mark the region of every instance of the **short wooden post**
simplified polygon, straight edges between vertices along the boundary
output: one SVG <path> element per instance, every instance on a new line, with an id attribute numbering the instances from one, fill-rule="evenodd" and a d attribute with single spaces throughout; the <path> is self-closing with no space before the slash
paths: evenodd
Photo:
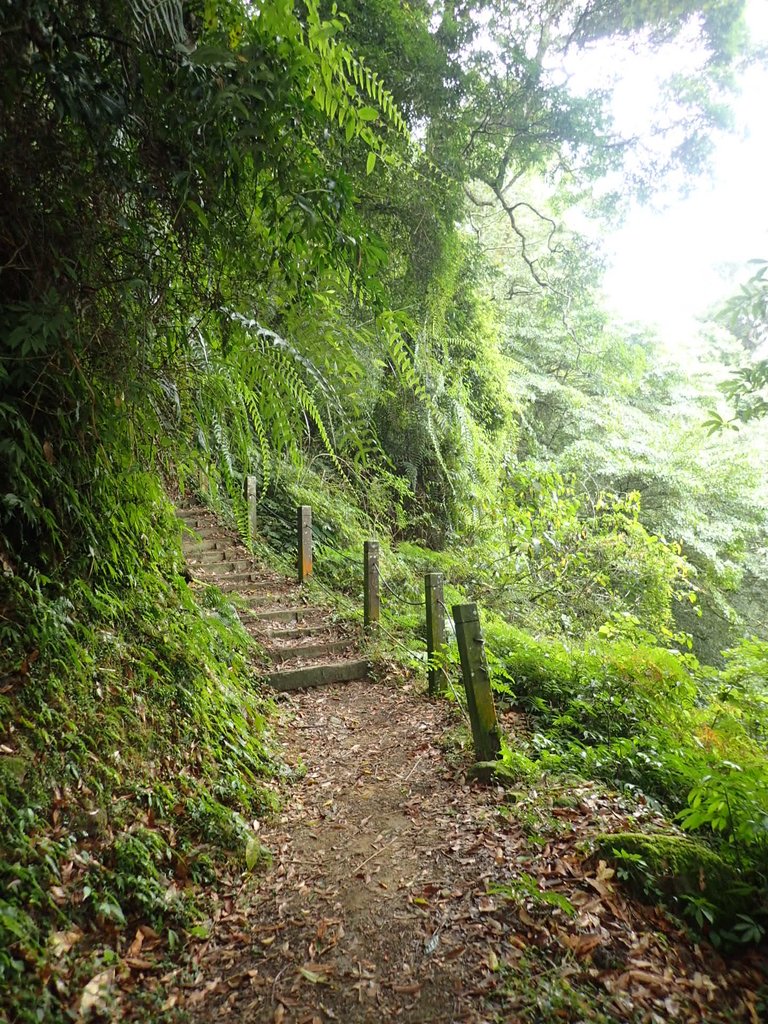
<path id="1" fill-rule="evenodd" d="M 453 613 L 475 750 L 476 761 L 492 761 L 498 758 L 501 749 L 500 736 L 490 684 L 490 680 L 477 605 L 472 603 L 453 606 Z"/>
<path id="2" fill-rule="evenodd" d="M 298 511 L 298 522 L 297 526 L 298 542 L 298 583 L 303 583 L 308 577 L 312 575 L 313 565 L 312 530 L 312 515 L 310 506 L 299 506 Z"/>
<path id="3" fill-rule="evenodd" d="M 246 478 L 246 496 L 248 519 L 249 541 L 255 538 L 257 530 L 257 515 L 258 493 L 257 477 L 249 474 Z"/>
<path id="4" fill-rule="evenodd" d="M 439 661 L 445 645 L 445 626 L 443 585 L 444 581 L 441 573 L 425 573 L 425 592 L 428 669 L 428 693 L 433 696 L 445 689 L 445 672 Z"/>
<path id="5" fill-rule="evenodd" d="M 364 625 L 366 629 L 374 629 L 378 623 L 380 618 L 380 587 L 379 564 L 379 543 L 375 541 L 364 541 Z"/>

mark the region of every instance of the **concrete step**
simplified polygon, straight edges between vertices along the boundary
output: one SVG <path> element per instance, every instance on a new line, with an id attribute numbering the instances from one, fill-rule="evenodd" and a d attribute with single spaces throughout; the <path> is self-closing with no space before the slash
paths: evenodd
<path id="1" fill-rule="evenodd" d="M 248 609 L 256 609 L 261 610 L 267 607 L 271 604 L 277 608 L 283 607 L 287 604 L 299 606 L 300 596 L 294 591 L 270 591 L 262 590 L 260 593 L 243 595 L 243 601 Z M 253 614 L 246 610 L 245 615 Z"/>
<path id="2" fill-rule="evenodd" d="M 201 518 L 183 520 L 183 523 L 187 530 L 197 533 L 207 529 L 216 529 L 221 530 L 225 529 L 215 519 L 211 518 L 202 519 Z"/>
<path id="3" fill-rule="evenodd" d="M 370 670 L 369 662 L 363 660 L 356 660 L 312 665 L 301 668 L 283 670 L 270 673 L 267 677 L 269 684 L 275 689 L 282 692 L 367 678 Z"/>
<path id="4" fill-rule="evenodd" d="M 193 543 L 197 544 L 204 540 L 228 540 L 233 544 L 233 539 L 231 535 L 226 532 L 224 528 L 212 522 L 210 525 L 202 526 L 184 534 L 183 539 L 183 543 Z"/>
<path id="5" fill-rule="evenodd" d="M 255 571 L 236 571 L 226 568 L 231 563 L 223 562 L 221 568 L 214 563 L 214 567 L 208 567 L 207 571 L 211 574 L 215 576 L 218 584 L 223 589 L 232 590 L 242 586 L 246 589 L 260 583 L 261 579 L 260 574 Z"/>
<path id="6" fill-rule="evenodd" d="M 201 537 L 197 534 L 189 534 L 181 538 L 181 550 L 186 554 L 205 554 L 211 551 L 222 551 L 226 548 L 234 548 L 234 542 L 228 537 Z"/>
<path id="7" fill-rule="evenodd" d="M 342 653 L 353 645 L 353 641 L 348 638 L 339 640 L 325 641 L 289 646 L 280 648 L 269 646 L 268 653 L 274 663 L 284 665 L 288 662 L 302 659 L 307 660 L 327 659 L 336 654 Z"/>
<path id="8" fill-rule="evenodd" d="M 232 565 L 237 562 L 241 564 L 244 570 L 250 568 L 253 563 L 244 550 L 229 547 L 211 548 L 207 551 L 197 550 L 185 551 L 187 559 L 197 565 L 217 565 L 223 562 Z"/>
<path id="9" fill-rule="evenodd" d="M 183 539 L 182 544 L 182 551 L 186 557 L 195 557 L 215 553 L 223 553 L 230 552 L 236 549 L 231 539 L 226 537 L 220 537 L 212 539 L 187 540 Z"/>
<path id="10" fill-rule="evenodd" d="M 320 609 L 302 606 L 298 607 L 293 607 L 271 608 L 250 614 L 251 619 L 266 622 L 300 622 L 306 618 L 321 612 Z"/>
<path id="11" fill-rule="evenodd" d="M 206 518 L 212 520 L 216 519 L 216 514 L 210 509 L 203 506 L 176 507 L 176 517 L 184 521 L 199 518 Z"/>
<path id="12" fill-rule="evenodd" d="M 209 512 L 204 509 L 182 509 L 176 508 L 176 518 L 181 520 L 183 522 L 188 522 L 203 518 L 210 519 L 212 522 L 214 517 L 212 512 Z"/>
<path id="13" fill-rule="evenodd" d="M 202 560 L 189 559 L 188 564 L 193 568 L 204 571 L 209 575 L 213 575 L 224 581 L 231 581 L 230 577 L 238 573 L 248 573 L 251 564 L 248 559 L 237 559 L 219 558 Z"/>
<path id="14" fill-rule="evenodd" d="M 240 596 L 246 607 L 239 610 L 241 620 L 265 648 L 273 668 L 266 677 L 272 687 L 281 692 L 368 678 L 370 666 L 365 660 L 338 660 L 343 652 L 353 650 L 356 640 L 351 636 L 340 636 L 332 614 L 329 610 L 301 604 L 301 590 L 279 575 L 254 568 L 254 562 L 240 541 L 218 521 L 214 513 L 198 507 L 177 508 L 176 513 L 183 525 L 182 549 L 192 572 L 200 570 L 209 582 L 227 593 Z"/>
<path id="15" fill-rule="evenodd" d="M 330 633 L 333 628 L 330 624 L 324 623 L 317 625 L 312 625 L 298 626 L 286 629 L 279 628 L 268 631 L 270 640 L 279 642 L 284 639 L 288 640 L 316 636 L 322 633 Z"/>

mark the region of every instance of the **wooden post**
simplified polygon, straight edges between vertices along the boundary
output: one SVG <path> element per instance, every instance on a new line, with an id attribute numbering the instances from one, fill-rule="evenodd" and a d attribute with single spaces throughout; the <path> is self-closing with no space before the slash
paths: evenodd
<path id="1" fill-rule="evenodd" d="M 246 478 L 246 497 L 248 516 L 249 541 L 253 541 L 256 535 L 257 529 L 257 512 L 258 494 L 257 477 L 249 474 Z"/>
<path id="2" fill-rule="evenodd" d="M 312 533 L 312 518 L 310 506 L 299 506 L 298 511 L 298 583 L 303 583 L 312 573 L 313 566 Z"/>
<path id="3" fill-rule="evenodd" d="M 380 590 L 379 567 L 379 543 L 375 541 L 364 541 L 364 625 L 366 629 L 372 629 L 376 627 L 380 618 Z"/>
<path id="4" fill-rule="evenodd" d="M 427 636 L 428 671 L 428 693 L 433 696 L 445 689 L 445 671 L 438 663 L 445 644 L 445 625 L 443 587 L 443 577 L 441 573 L 432 572 L 425 575 L 426 632 Z"/>
<path id="5" fill-rule="evenodd" d="M 477 604 L 453 605 L 453 613 L 475 750 L 476 761 L 492 761 L 498 758 L 501 749 L 500 736 L 490 684 L 490 679 L 485 652 Z"/>

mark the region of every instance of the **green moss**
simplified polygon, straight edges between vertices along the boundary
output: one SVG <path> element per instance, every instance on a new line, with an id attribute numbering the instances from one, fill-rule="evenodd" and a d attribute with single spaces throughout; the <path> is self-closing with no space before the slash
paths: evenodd
<path id="1" fill-rule="evenodd" d="M 697 839 L 673 834 L 616 833 L 597 837 L 597 855 L 609 860 L 617 866 L 619 877 L 629 882 L 632 888 L 642 896 L 662 899 L 676 907 L 704 901 L 714 909 L 717 917 L 732 918 L 734 914 L 747 913 L 754 904 L 752 891 L 736 868 L 709 846 Z"/>
<path id="2" fill-rule="evenodd" d="M 515 785 L 523 781 L 529 781 L 540 774 L 540 769 L 536 764 L 523 754 L 506 749 L 501 760 L 476 762 L 468 771 L 468 777 L 505 786 Z"/>

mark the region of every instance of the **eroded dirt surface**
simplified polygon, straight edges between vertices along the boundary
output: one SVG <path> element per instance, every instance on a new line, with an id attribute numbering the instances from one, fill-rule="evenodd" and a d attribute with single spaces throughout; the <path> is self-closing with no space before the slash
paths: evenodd
<path id="1" fill-rule="evenodd" d="M 479 1024 L 486 1021 L 648 1021 L 759 1020 L 757 990 L 762 980 L 756 957 L 728 967 L 713 951 L 694 946 L 656 911 L 626 898 L 607 865 L 584 859 L 589 835 L 653 824 L 650 810 L 625 808 L 617 797 L 602 796 L 589 786 L 513 794 L 465 782 L 466 757 L 444 749 L 445 734 L 457 724 L 448 705 L 418 696 L 415 684 L 352 683 L 283 697 L 280 732 L 285 758 L 296 774 L 283 788 L 284 812 L 259 834 L 274 859 L 220 902 L 212 935 L 196 956 L 196 972 L 180 1001 L 196 1024 L 224 1019 L 293 1024 L 370 1024 L 388 1021 Z"/>

